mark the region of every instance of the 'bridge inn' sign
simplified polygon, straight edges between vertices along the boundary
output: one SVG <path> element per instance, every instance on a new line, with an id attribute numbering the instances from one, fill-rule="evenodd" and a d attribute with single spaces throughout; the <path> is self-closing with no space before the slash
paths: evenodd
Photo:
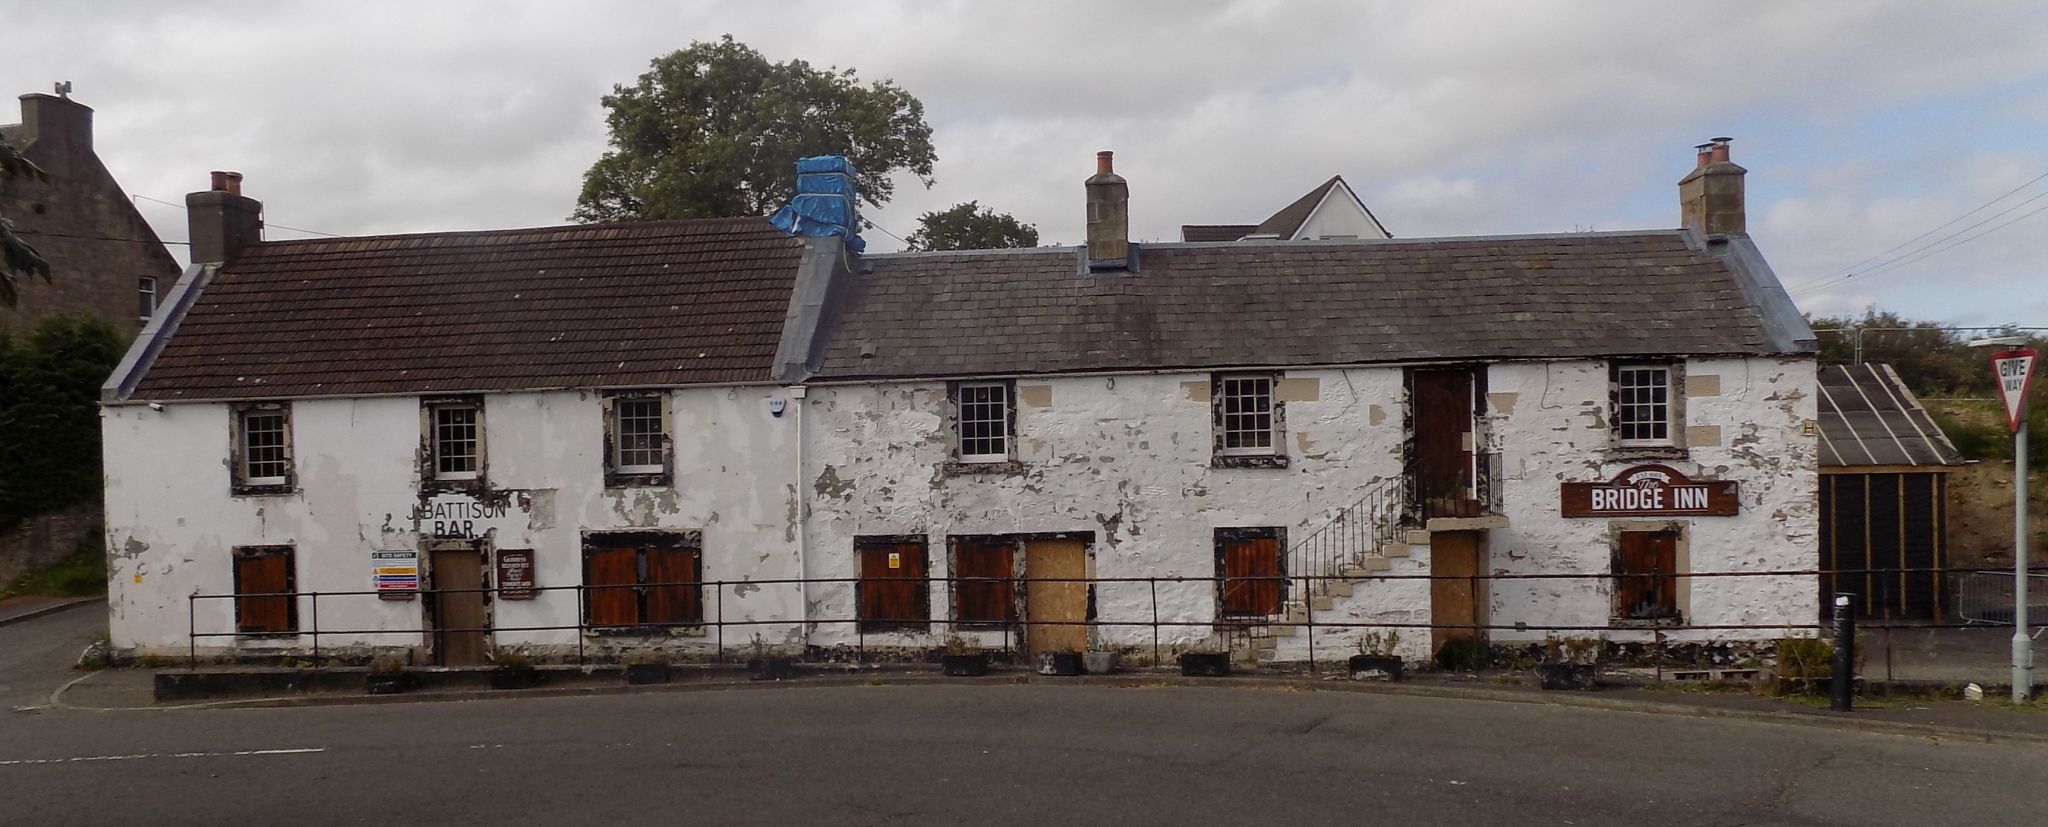
<path id="1" fill-rule="evenodd" d="M 1643 516 L 1735 516 L 1739 510 L 1738 483 L 1734 481 L 1693 481 L 1677 470 L 1663 465 L 1652 464 L 1626 469 L 1607 482 L 1566 482 L 1561 484 L 1561 510 L 1564 517 Z"/>

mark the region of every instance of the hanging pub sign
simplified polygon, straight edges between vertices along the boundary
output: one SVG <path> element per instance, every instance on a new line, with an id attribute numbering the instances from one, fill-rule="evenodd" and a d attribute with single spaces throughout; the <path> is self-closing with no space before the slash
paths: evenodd
<path id="1" fill-rule="evenodd" d="M 1626 469 L 1607 482 L 1566 482 L 1561 484 L 1561 513 L 1566 517 L 1642 516 L 1735 516 L 1739 510 L 1738 483 L 1734 481 L 1693 481 L 1677 470 L 1664 465 L 1652 464 Z"/>

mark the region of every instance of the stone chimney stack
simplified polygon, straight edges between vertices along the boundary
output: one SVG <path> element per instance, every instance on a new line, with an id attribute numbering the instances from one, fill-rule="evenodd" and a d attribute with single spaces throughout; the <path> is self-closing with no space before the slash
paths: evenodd
<path id="1" fill-rule="evenodd" d="M 72 159 L 87 157 L 93 153 L 92 109 L 69 98 L 40 93 L 30 93 L 19 96 L 22 119 L 22 134 L 19 149 L 30 144 L 37 145 L 37 162 L 53 175 L 66 176 L 73 174 Z"/>
<path id="2" fill-rule="evenodd" d="M 263 227 L 261 202 L 241 195 L 242 174 L 230 171 L 213 171 L 210 190 L 191 193 L 185 197 L 188 214 L 191 260 L 195 264 L 231 262 L 242 249 L 260 241 Z"/>
<path id="3" fill-rule="evenodd" d="M 1097 171 L 1085 181 L 1087 210 L 1087 258 L 1091 267 L 1112 268 L 1124 266 L 1129 257 L 1128 226 L 1128 187 L 1124 178 L 1113 172 L 1113 152 L 1101 151 L 1097 153 Z"/>
<path id="4" fill-rule="evenodd" d="M 1679 182 L 1683 226 L 1706 235 L 1746 235 L 1744 183 L 1745 169 L 1730 160 L 1729 137 L 1717 137 L 1697 147 L 1696 168 Z"/>

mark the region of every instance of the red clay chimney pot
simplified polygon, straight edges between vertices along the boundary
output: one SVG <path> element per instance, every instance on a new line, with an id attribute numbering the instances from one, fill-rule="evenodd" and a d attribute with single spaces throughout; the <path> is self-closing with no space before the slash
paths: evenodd
<path id="1" fill-rule="evenodd" d="M 244 176 L 241 173 L 232 171 L 225 172 L 226 186 L 226 191 L 232 194 L 241 195 L 241 184 Z"/>
<path id="2" fill-rule="evenodd" d="M 1097 153 L 1097 174 L 1109 174 L 1113 173 L 1113 152 L 1104 150 Z"/>
<path id="3" fill-rule="evenodd" d="M 227 191 L 227 178 L 228 172 L 217 170 L 210 173 L 210 190 L 215 191 Z"/>
<path id="4" fill-rule="evenodd" d="M 1729 144 L 1730 138 L 1721 137 L 1712 140 L 1711 161 L 1717 163 L 1731 163 Z"/>

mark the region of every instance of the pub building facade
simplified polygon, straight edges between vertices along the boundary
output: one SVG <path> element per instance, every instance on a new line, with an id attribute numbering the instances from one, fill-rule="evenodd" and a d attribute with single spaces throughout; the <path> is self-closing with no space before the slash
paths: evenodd
<path id="1" fill-rule="evenodd" d="M 1521 645 L 1559 634 L 1632 640 L 1759 641 L 1808 632 L 1813 576 L 1816 553 L 1815 345 L 1809 331 L 1742 226 L 1742 176 L 1724 142 L 1706 145 L 1681 185 L 1680 229 L 1490 237 L 1139 244 L 1128 240 L 1129 187 L 1105 153 L 1086 182 L 1087 244 L 1019 250 L 862 254 L 842 221 L 740 219 L 246 244 L 190 271 L 108 388 L 105 409 L 114 647 L 127 653 L 248 655 L 310 648 L 314 597 L 325 652 L 411 649 L 423 663 L 478 664 L 493 650 L 608 657 L 651 646 L 691 657 L 745 648 L 927 652 L 952 640 L 1029 652 L 1222 649 L 1270 662 L 1308 659 L 1310 621 L 1320 657 L 1340 656 L 1367 632 L 1401 632 L 1400 654 L 1418 660 L 1457 636 Z"/>

